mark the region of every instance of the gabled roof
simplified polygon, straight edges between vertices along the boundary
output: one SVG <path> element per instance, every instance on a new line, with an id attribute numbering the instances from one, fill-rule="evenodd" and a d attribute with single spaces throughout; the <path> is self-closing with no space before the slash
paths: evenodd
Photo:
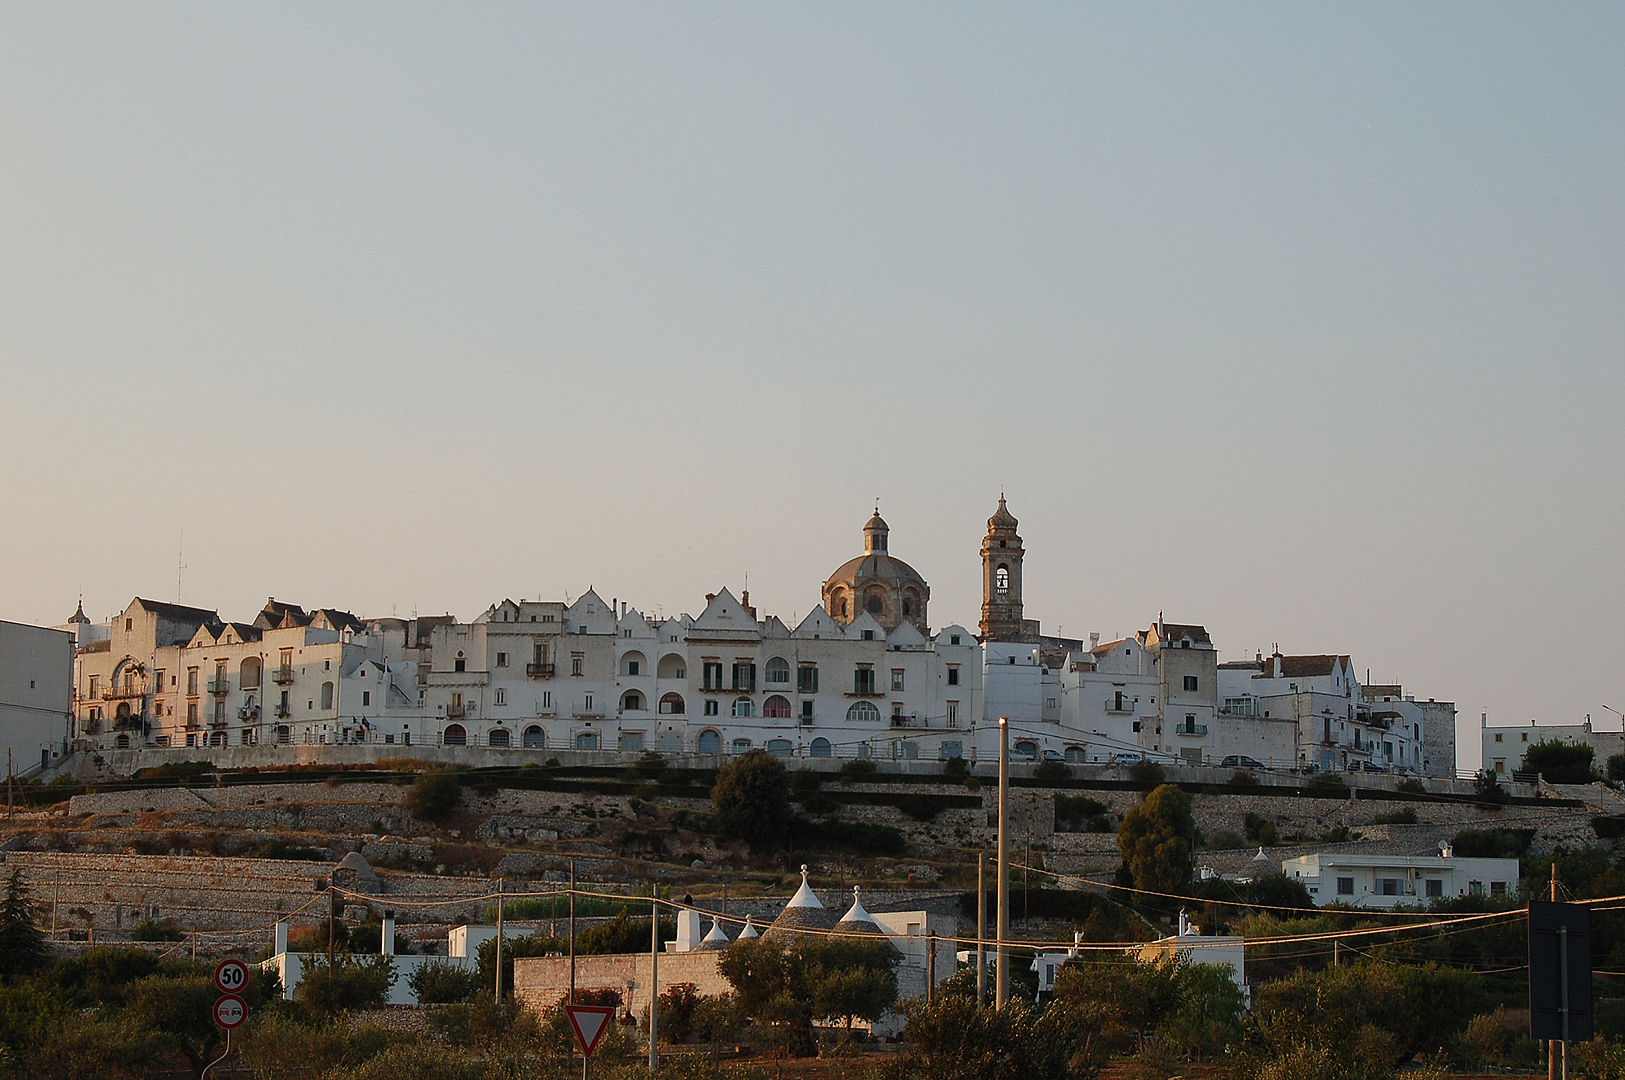
<path id="1" fill-rule="evenodd" d="M 1129 639 L 1125 638 L 1120 638 L 1109 642 L 1105 642 L 1090 648 L 1089 652 L 1096 657 L 1107 655 L 1116 649 Z"/>
<path id="2" fill-rule="evenodd" d="M 1291 678 L 1300 678 L 1332 675 L 1339 665 L 1346 671 L 1350 665 L 1350 658 L 1345 656 L 1326 654 L 1291 656 L 1276 654 L 1273 658 L 1275 665 L 1276 677 Z"/>
<path id="3" fill-rule="evenodd" d="M 823 607 L 819 606 L 814 608 L 798 625 L 793 632 L 793 637 L 808 639 L 815 637 L 825 639 L 836 639 L 842 636 L 841 628 Z"/>
<path id="4" fill-rule="evenodd" d="M 181 622 L 216 623 L 220 621 L 216 611 L 156 601 L 137 596 L 132 602 L 150 613 Z"/>
<path id="5" fill-rule="evenodd" d="M 726 632 L 731 635 L 760 637 L 760 629 L 756 621 L 728 589 L 724 588 L 710 599 L 705 609 L 689 628 L 691 632 Z"/>
<path id="6" fill-rule="evenodd" d="M 770 638 L 781 639 L 790 637 L 791 632 L 784 622 L 776 615 L 771 615 L 759 625 L 763 638 Z"/>
<path id="7" fill-rule="evenodd" d="M 928 639 L 910 622 L 906 620 L 899 624 L 886 639 L 889 645 L 913 648 L 921 647 L 928 643 Z"/>
<path id="8" fill-rule="evenodd" d="M 1202 625 L 1194 624 L 1165 623 L 1160 618 L 1147 632 L 1147 637 L 1156 636 L 1159 641 L 1164 643 L 1177 642 L 1183 638 L 1188 638 L 1193 644 L 1212 645 L 1211 637 Z"/>
<path id="9" fill-rule="evenodd" d="M 313 623 L 324 626 L 336 632 L 341 632 L 345 630 L 358 631 L 363 630 L 363 625 L 359 619 L 351 613 L 331 608 L 321 608 L 311 613 Z"/>
<path id="10" fill-rule="evenodd" d="M 865 610 L 849 622 L 845 628 L 847 638 L 853 640 L 864 640 L 864 630 L 872 631 L 873 640 L 885 641 L 887 634 L 881 623 L 869 612 Z"/>

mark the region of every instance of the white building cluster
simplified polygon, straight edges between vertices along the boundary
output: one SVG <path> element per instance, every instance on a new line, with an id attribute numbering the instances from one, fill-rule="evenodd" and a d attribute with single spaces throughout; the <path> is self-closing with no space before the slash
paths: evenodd
<path id="1" fill-rule="evenodd" d="M 1007 717 L 1017 757 L 1104 763 L 1142 757 L 1199 764 L 1393 770 L 1451 776 L 1454 770 L 1454 706 L 1414 703 L 1395 687 L 1362 687 L 1347 656 L 1272 656 L 1222 664 L 1204 627 L 1156 620 L 1143 632 L 1110 642 L 1049 637 L 1022 614 L 1022 540 L 1002 497 L 982 543 L 983 607 L 978 631 L 954 623 L 932 631 L 927 621 L 930 587 L 914 569 L 889 552 L 889 529 L 877 512 L 864 527 L 864 549 L 822 583 L 822 605 L 792 627 L 725 589 L 707 597 L 699 614 L 655 618 L 591 590 L 572 602 L 503 599 L 466 624 L 451 617 L 364 620 L 334 609 L 306 610 L 272 599 L 250 623 L 227 622 L 214 611 L 136 598 L 104 627 L 89 627 L 80 611 L 74 679 L 74 737 L 87 749 L 369 743 L 728 756 L 759 748 L 784 756 L 984 760 L 997 755 L 997 718 Z"/>

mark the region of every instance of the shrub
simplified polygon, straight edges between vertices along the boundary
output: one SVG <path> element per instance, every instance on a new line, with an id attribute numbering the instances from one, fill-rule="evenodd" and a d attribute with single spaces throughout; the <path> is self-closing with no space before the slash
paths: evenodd
<path id="1" fill-rule="evenodd" d="M 1241 786 L 1257 786 L 1259 782 L 1257 777 L 1253 773 L 1243 770 L 1237 770 L 1232 775 L 1229 781 L 1230 784 Z"/>
<path id="2" fill-rule="evenodd" d="M 858 854 L 899 857 L 906 853 L 906 842 L 901 832 L 892 826 L 837 820 L 814 822 L 797 819 L 792 826 L 792 835 L 798 850 L 826 850 L 832 848 L 846 849 Z"/>
<path id="3" fill-rule="evenodd" d="M 1318 772 L 1311 778 L 1310 785 L 1314 788 L 1345 791 L 1349 788 L 1347 781 L 1341 776 L 1334 772 Z"/>
<path id="4" fill-rule="evenodd" d="M 1110 831 L 1105 819 L 1108 809 L 1105 804 L 1091 797 L 1056 795 L 1055 800 L 1056 830 L 1070 832 L 1093 831 Z"/>
<path id="5" fill-rule="evenodd" d="M 420 966 L 408 976 L 407 982 L 421 1004 L 449 1004 L 471 999 L 481 987 L 478 972 L 447 962 L 434 961 Z"/>
<path id="6" fill-rule="evenodd" d="M 1510 795 L 1500 784 L 1497 775 L 1493 770 L 1485 769 L 1478 773 L 1474 779 L 1474 793 L 1476 798 L 1493 806 L 1497 806 L 1510 800 Z"/>
<path id="7" fill-rule="evenodd" d="M 962 782 L 971 775 L 968 762 L 961 755 L 947 759 L 944 763 L 942 769 L 942 776 L 950 781 Z M 1625 755 L 1620 756 L 1625 760 Z"/>
<path id="8" fill-rule="evenodd" d="M 1569 743 L 1554 739 L 1531 744 L 1523 756 L 1523 771 L 1540 773 L 1549 784 L 1587 784 L 1595 779 L 1594 761 L 1595 751 L 1589 744 Z"/>
<path id="9" fill-rule="evenodd" d="M 809 799 L 820 794 L 822 786 L 822 775 L 814 770 L 802 768 L 790 774 L 790 790 L 793 798 L 798 802 L 804 803 Z"/>
<path id="10" fill-rule="evenodd" d="M 131 940 L 142 942 L 177 942 L 185 939 L 185 933 L 171 924 L 150 919 L 144 919 L 131 930 Z"/>
<path id="11" fill-rule="evenodd" d="M 1524 858 L 1537 830 L 1531 829 L 1497 828 L 1493 829 L 1465 829 L 1455 834 L 1450 841 L 1457 856 L 1479 858 Z"/>
<path id="12" fill-rule="evenodd" d="M 1243 847 L 1246 843 L 1245 838 L 1239 833 L 1232 829 L 1225 829 L 1221 828 L 1208 834 L 1206 846 L 1210 849 L 1217 850 L 1231 850 Z"/>
<path id="13" fill-rule="evenodd" d="M 1128 771 L 1129 778 L 1136 782 L 1148 784 L 1160 784 L 1165 776 L 1165 771 L 1161 765 L 1148 759 L 1141 759 L 1133 764 Z"/>
<path id="14" fill-rule="evenodd" d="M 1244 817 L 1244 827 L 1245 835 L 1248 841 L 1262 846 L 1273 846 L 1277 843 L 1278 837 L 1277 829 L 1274 823 L 1265 818 L 1249 811 Z"/>
<path id="15" fill-rule="evenodd" d="M 403 805 L 413 816 L 425 821 L 434 822 L 443 821 L 453 813 L 461 801 L 461 785 L 456 774 L 449 770 L 442 769 L 423 773 L 414 781 L 403 800 Z"/>
<path id="16" fill-rule="evenodd" d="M 843 763 L 839 770 L 839 775 L 843 783 L 850 783 L 854 781 L 873 776 L 878 773 L 878 767 L 874 761 L 863 758 L 859 758 Z"/>
<path id="17" fill-rule="evenodd" d="M 1411 808 L 1405 808 L 1381 814 L 1375 817 L 1374 824 L 1381 825 L 1413 825 L 1417 823 L 1417 815 L 1415 810 Z"/>
<path id="18" fill-rule="evenodd" d="M 1425 785 L 1418 779 L 1413 777 L 1402 780 L 1397 786 L 1398 791 L 1411 794 L 1425 794 L 1426 790 Z"/>
<path id="19" fill-rule="evenodd" d="M 383 1005 L 396 976 L 391 957 L 379 955 L 362 957 L 338 952 L 330 969 L 323 953 L 314 953 L 304 958 L 305 965 L 298 993 L 299 998 L 314 1012 L 329 1016 Z"/>
<path id="20" fill-rule="evenodd" d="M 1048 783 L 1064 781 L 1072 779 L 1072 769 L 1062 761 L 1051 759 L 1045 759 L 1034 768 L 1034 778 L 1040 781 Z"/>

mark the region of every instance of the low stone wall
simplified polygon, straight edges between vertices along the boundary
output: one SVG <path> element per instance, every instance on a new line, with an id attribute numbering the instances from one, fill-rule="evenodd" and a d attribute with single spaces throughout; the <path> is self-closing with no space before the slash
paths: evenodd
<path id="1" fill-rule="evenodd" d="M 649 1003 L 653 958 L 646 953 L 575 957 L 577 990 L 613 990 L 621 995 L 623 1003 L 632 1016 L 640 1018 Z M 551 1009 L 569 994 L 571 960 L 567 957 L 516 958 L 514 968 L 514 994 L 519 1001 L 537 1010 Z M 719 996 L 733 989 L 718 969 L 719 952 L 690 952 L 686 953 L 663 953 L 659 959 L 658 981 L 663 988 L 679 983 L 693 984 L 700 996 Z"/>

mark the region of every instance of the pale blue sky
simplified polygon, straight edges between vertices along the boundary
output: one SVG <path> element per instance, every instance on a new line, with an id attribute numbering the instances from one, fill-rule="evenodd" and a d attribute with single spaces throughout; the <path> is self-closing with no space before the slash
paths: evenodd
<path id="1" fill-rule="evenodd" d="M 1027 612 L 1070 634 L 1132 632 L 1157 614 L 1208 625 L 1227 659 L 1257 648 L 1351 653 L 1361 669 L 1500 720 L 1576 720 L 1625 703 L 1624 572 L 1625 10 L 1615 5 L 259 5 L 0 4 L 0 495 L 0 618 L 57 622 L 81 592 L 97 618 L 139 593 L 173 599 L 178 539 L 186 534 L 185 599 L 247 618 L 268 595 L 373 614 L 478 610 L 501 596 L 576 595 L 589 585 L 650 609 L 699 611 L 704 593 L 745 580 L 763 611 L 806 613 L 827 573 L 853 553 L 874 496 L 893 527 L 893 548 L 931 581 L 933 623 L 978 618 L 977 542 L 1002 485 L 1028 541 Z"/>

